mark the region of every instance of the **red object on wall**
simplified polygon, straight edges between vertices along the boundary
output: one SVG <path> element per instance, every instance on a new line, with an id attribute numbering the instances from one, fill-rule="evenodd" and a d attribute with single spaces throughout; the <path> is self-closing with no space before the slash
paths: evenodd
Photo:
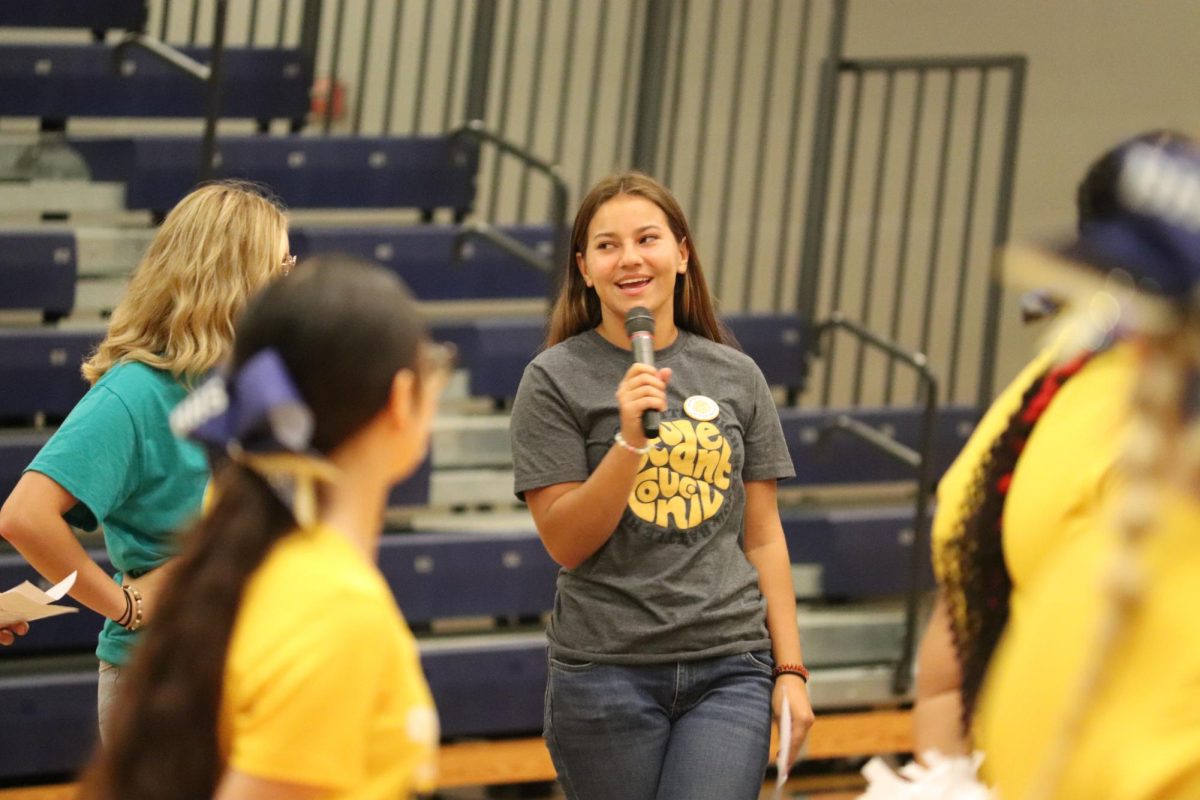
<path id="1" fill-rule="evenodd" d="M 324 119 L 326 113 L 327 103 L 329 99 L 330 81 L 328 77 L 321 77 L 316 79 L 310 92 L 311 104 L 310 109 L 313 116 Z M 333 83 L 332 106 L 332 120 L 339 120 L 344 118 L 346 110 L 345 106 L 346 86 L 343 81 L 338 80 Z"/>

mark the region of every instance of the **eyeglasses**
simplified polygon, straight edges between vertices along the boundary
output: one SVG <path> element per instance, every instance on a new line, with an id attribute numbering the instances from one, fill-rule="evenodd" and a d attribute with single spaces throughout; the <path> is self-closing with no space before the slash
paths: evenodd
<path id="1" fill-rule="evenodd" d="M 288 254 L 283 257 L 282 264 L 281 263 L 283 276 L 287 276 L 297 263 L 297 256 L 292 254 Z"/>

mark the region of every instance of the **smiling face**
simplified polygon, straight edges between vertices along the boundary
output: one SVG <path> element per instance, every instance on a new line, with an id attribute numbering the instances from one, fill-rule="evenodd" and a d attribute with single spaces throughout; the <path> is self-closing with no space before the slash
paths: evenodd
<path id="1" fill-rule="evenodd" d="M 641 306 L 649 310 L 656 320 L 655 335 L 656 348 L 665 346 L 675 339 L 674 300 L 676 282 L 687 270 L 688 242 L 675 239 L 664 211 L 652 201 L 636 195 L 618 195 L 599 206 L 589 224 L 584 252 L 576 252 L 576 264 L 587 286 L 595 290 L 600 301 L 603 320 L 599 329 L 602 336 L 620 346 L 628 346 L 628 338 L 624 330 L 624 318 L 630 309 Z"/>

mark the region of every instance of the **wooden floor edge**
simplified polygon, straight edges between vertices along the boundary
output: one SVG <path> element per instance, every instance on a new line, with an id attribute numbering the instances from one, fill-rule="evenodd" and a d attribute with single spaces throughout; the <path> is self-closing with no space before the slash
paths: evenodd
<path id="1" fill-rule="evenodd" d="M 440 750 L 438 787 L 444 789 L 522 783 L 550 782 L 556 778 L 553 765 L 541 737 L 519 739 L 470 741 L 443 745 Z M 911 710 L 888 710 L 819 715 L 809 738 L 805 757 L 809 760 L 860 757 L 891 753 L 912 752 L 912 731 Z M 0 800 L 72 800 L 74 793 L 74 784 L 0 790 Z"/>
<path id="2" fill-rule="evenodd" d="M 439 769 L 439 788 L 551 781 L 555 778 L 553 766 L 542 739 L 532 737 L 512 740 L 484 740 L 443 745 L 440 752 Z M 809 738 L 804 757 L 813 760 L 870 756 L 880 754 L 911 752 L 913 748 L 911 710 L 887 710 L 819 715 Z"/>

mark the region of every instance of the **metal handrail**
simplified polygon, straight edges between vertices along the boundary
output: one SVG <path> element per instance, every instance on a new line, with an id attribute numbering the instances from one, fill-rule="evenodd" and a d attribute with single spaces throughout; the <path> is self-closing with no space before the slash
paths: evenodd
<path id="1" fill-rule="evenodd" d="M 899 696 L 908 692 L 912 679 L 912 663 L 916 646 L 917 620 L 919 609 L 922 554 L 929 550 L 928 511 L 933 482 L 933 445 L 937 408 L 938 382 L 923 353 L 906 350 L 896 343 L 881 337 L 857 323 L 847 319 L 841 312 L 836 312 L 826 321 L 816 326 L 817 342 L 833 332 L 844 331 L 887 355 L 890 360 L 908 365 L 915 371 L 924 389 L 924 407 L 919 447 L 915 450 L 906 447 L 887 434 L 842 414 L 821 432 L 837 430 L 845 431 L 913 468 L 916 474 L 917 487 L 913 521 L 913 548 L 910 554 L 908 592 L 906 598 L 904 641 L 893 675 L 893 692 Z"/>
<path id="2" fill-rule="evenodd" d="M 458 139 L 467 138 L 490 144 L 502 153 L 515 157 L 528 168 L 543 175 L 550 181 L 552 190 L 551 222 L 554 227 L 554 253 L 551 265 L 560 265 L 566 262 L 568 246 L 567 220 L 569 193 L 567 182 L 558 167 L 536 156 L 527 150 L 486 127 L 481 120 L 471 120 L 452 132 L 450 137 Z"/>
<path id="3" fill-rule="evenodd" d="M 543 273 L 549 274 L 553 272 L 554 266 L 549 260 L 532 248 L 489 223 L 475 221 L 464 224 L 453 239 L 453 251 L 457 262 L 465 261 L 467 257 L 467 246 L 472 240 L 479 239 L 489 242 L 525 264 Z"/>
<path id="4" fill-rule="evenodd" d="M 213 41 L 210 52 L 210 62 L 207 66 L 161 40 L 146 33 L 128 33 L 114 46 L 113 57 L 114 69 L 119 71 L 127 51 L 131 48 L 141 49 L 181 72 L 204 83 L 206 87 L 205 121 L 201 147 L 201 159 L 198 174 L 198 183 L 212 179 L 216 142 L 216 126 L 220 116 L 220 99 L 223 80 L 223 60 L 227 24 L 228 0 L 217 0 L 214 13 Z"/>

